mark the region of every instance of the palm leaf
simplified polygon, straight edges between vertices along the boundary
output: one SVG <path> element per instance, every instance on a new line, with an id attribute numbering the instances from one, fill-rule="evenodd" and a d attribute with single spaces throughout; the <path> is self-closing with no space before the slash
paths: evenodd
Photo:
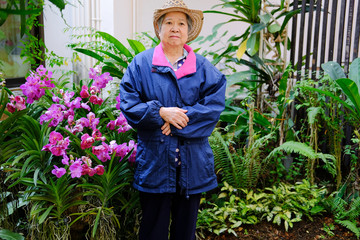
<path id="1" fill-rule="evenodd" d="M 120 53 L 120 54 L 124 54 L 127 58 L 132 58 L 133 56 L 129 50 L 119 41 L 116 38 L 105 32 L 98 31 L 97 33 L 104 39 L 109 42 L 111 43 L 117 48 Z"/>

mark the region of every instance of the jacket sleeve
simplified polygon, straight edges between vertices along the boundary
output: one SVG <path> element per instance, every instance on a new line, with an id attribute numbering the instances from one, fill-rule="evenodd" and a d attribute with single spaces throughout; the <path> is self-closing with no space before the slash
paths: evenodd
<path id="1" fill-rule="evenodd" d="M 139 66 L 136 65 L 136 57 L 130 64 L 124 75 L 122 80 L 120 84 L 120 108 L 125 117 L 130 125 L 134 128 L 139 129 L 152 129 L 161 127 L 164 123 L 164 122 L 159 113 L 160 108 L 162 105 L 159 101 L 155 100 L 147 101 L 142 101 L 142 88 L 141 81 L 143 80 L 140 75 L 138 70 Z"/>
<path id="2" fill-rule="evenodd" d="M 205 82 L 201 88 L 200 97 L 198 101 L 192 106 L 185 106 L 182 108 L 188 110 L 187 115 L 189 119 L 188 125 L 184 128 L 180 130 L 172 126 L 171 130 L 173 134 L 181 137 L 188 138 L 197 138 L 206 137 L 210 136 L 216 125 L 219 120 L 221 112 L 225 109 L 225 100 L 226 80 L 225 76 L 212 66 L 211 70 L 208 70 L 204 76 L 206 78 Z"/>

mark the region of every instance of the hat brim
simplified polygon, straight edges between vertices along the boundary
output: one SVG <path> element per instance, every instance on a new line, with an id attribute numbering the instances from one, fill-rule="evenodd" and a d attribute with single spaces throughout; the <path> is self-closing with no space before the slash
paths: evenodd
<path id="1" fill-rule="evenodd" d="M 197 38 L 201 31 L 203 23 L 203 12 L 200 10 L 196 10 L 180 7 L 172 7 L 170 8 L 160 9 L 156 9 L 154 13 L 153 23 L 156 36 L 160 39 L 159 34 L 158 28 L 158 24 L 157 23 L 160 17 L 170 12 L 182 12 L 186 14 L 191 18 L 192 22 L 192 27 L 188 34 L 188 38 L 187 43 L 192 41 Z"/>

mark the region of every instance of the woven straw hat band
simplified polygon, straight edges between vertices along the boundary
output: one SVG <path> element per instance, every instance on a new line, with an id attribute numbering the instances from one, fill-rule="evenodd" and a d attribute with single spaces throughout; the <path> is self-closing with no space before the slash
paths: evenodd
<path id="1" fill-rule="evenodd" d="M 176 7 L 180 7 L 187 8 L 186 4 L 181 0 L 168 0 L 170 1 L 166 2 L 162 8 L 164 9 L 167 8 Z"/>

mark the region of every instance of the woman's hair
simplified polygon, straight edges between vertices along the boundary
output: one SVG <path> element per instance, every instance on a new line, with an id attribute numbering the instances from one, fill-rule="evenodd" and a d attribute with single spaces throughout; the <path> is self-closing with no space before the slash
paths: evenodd
<path id="1" fill-rule="evenodd" d="M 188 32 L 190 32 L 192 28 L 192 19 L 186 14 L 185 13 L 187 20 L 188 28 Z M 162 25 L 163 21 L 166 14 L 163 15 L 158 19 L 157 24 L 159 29 L 158 29 L 160 32 Z"/>

